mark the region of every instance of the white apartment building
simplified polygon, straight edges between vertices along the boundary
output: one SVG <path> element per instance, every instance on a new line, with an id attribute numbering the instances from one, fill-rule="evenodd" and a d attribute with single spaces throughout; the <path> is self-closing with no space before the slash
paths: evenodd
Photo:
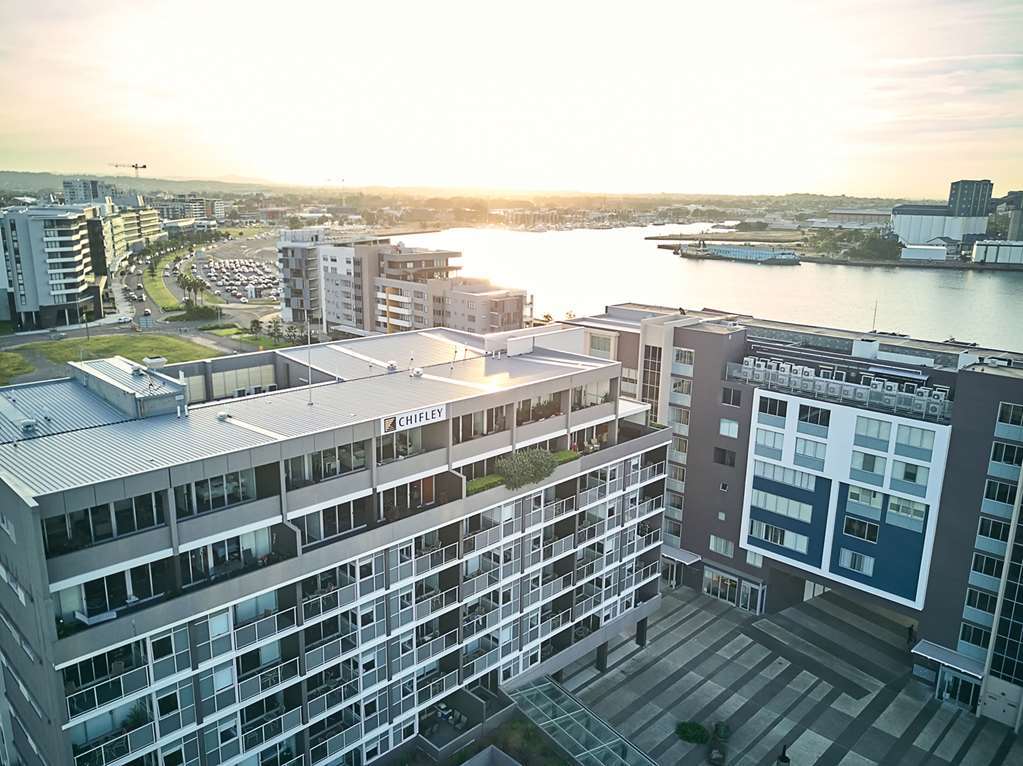
<path id="1" fill-rule="evenodd" d="M 334 328 L 359 335 L 396 332 L 442 326 L 469 332 L 498 332 L 521 328 L 528 300 L 525 290 L 497 287 L 482 279 L 456 277 L 459 266 L 450 262 L 461 255 L 457 252 L 408 247 L 385 238 L 355 238 L 324 226 L 282 231 L 278 247 L 282 276 L 282 317 L 289 322 L 308 322 L 324 331 Z"/>
<path id="2" fill-rule="evenodd" d="M 641 646 L 658 602 L 666 431 L 644 426 L 647 407 L 618 398 L 619 363 L 559 351 L 558 332 L 480 336 L 435 329 L 193 362 L 157 370 L 141 368 L 119 357 L 71 364 L 69 377 L 0 391 L 0 487 L 6 522 L 0 544 L 6 582 L 0 592 L 6 695 L 0 695 L 0 726 L 10 759 L 33 766 L 362 766 L 418 746 L 437 751 L 453 740 L 469 742 L 508 691 L 594 653 L 605 668 L 609 640 L 633 628 Z M 497 458 L 526 448 L 556 457 L 547 474 L 517 488 L 479 484 Z M 421 369 L 395 371 L 388 360 L 413 356 Z"/>

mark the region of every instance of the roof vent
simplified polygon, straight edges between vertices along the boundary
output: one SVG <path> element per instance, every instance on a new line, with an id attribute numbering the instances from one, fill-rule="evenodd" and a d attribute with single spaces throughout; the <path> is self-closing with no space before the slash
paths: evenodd
<path id="1" fill-rule="evenodd" d="M 20 424 L 22 433 L 26 435 L 34 434 L 36 431 L 38 423 L 35 419 L 28 418 L 21 420 Z"/>
<path id="2" fill-rule="evenodd" d="M 397 363 L 393 360 L 389 360 L 386 364 L 387 369 L 389 372 L 393 372 L 397 371 L 398 367 Z"/>
<path id="3" fill-rule="evenodd" d="M 411 372 L 411 376 L 416 377 L 423 377 L 423 369 L 420 367 L 415 367 Z"/>
<path id="4" fill-rule="evenodd" d="M 222 422 L 226 421 L 231 418 L 231 414 L 226 411 L 219 411 L 216 416 L 218 420 Z"/>
<path id="5" fill-rule="evenodd" d="M 131 368 L 131 374 L 136 377 L 140 377 L 144 376 L 145 372 L 144 368 L 140 366 L 136 365 Z"/>

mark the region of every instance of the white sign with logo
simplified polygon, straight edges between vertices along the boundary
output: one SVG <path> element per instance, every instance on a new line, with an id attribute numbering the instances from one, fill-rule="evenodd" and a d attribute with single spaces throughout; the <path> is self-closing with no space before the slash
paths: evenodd
<path id="1" fill-rule="evenodd" d="M 446 419 L 446 405 L 437 406 L 386 417 L 381 419 L 382 432 L 386 434 L 406 430 Z"/>

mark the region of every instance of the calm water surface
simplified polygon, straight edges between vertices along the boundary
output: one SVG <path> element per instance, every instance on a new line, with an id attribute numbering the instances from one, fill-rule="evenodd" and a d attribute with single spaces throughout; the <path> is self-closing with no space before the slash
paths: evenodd
<path id="1" fill-rule="evenodd" d="M 869 331 L 877 301 L 877 329 L 941 341 L 950 337 L 1023 352 L 1023 272 L 984 272 L 836 266 L 805 263 L 795 267 L 774 267 L 726 262 L 684 260 L 644 239 L 647 235 L 706 231 L 707 225 L 695 224 L 684 227 L 658 226 L 602 230 L 553 231 L 540 233 L 494 229 L 454 229 L 400 238 L 407 244 L 462 251 L 463 275 L 488 277 L 498 284 L 523 287 L 535 296 L 535 313 L 562 317 L 569 310 L 581 315 L 601 312 L 606 304 L 630 301 L 694 308 L 709 307 L 778 319 Z"/>

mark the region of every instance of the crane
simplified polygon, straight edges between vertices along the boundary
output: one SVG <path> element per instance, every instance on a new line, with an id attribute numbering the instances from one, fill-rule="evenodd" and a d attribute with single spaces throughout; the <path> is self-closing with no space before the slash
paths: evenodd
<path id="1" fill-rule="evenodd" d="M 146 164 L 140 164 L 136 163 L 130 164 L 114 163 L 110 163 L 112 167 L 123 168 L 130 168 L 134 169 L 136 178 L 140 177 L 139 176 L 139 170 L 148 168 Z"/>

